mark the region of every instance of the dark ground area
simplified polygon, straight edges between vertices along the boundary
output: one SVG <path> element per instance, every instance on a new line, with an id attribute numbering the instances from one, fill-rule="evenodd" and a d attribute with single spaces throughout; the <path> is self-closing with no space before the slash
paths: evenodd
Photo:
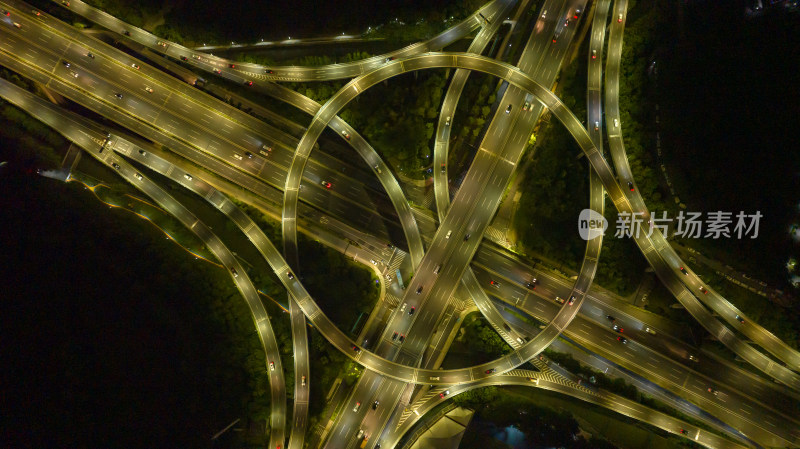
<path id="1" fill-rule="evenodd" d="M 249 376 L 235 356 L 255 335 L 233 336 L 229 323 L 250 315 L 239 297 L 240 308 L 224 301 L 236 292 L 225 283 L 226 272 L 208 263 L 195 260 L 148 223 L 132 219 L 128 212 L 110 210 L 95 200 L 77 184 L 65 184 L 20 170 L 20 159 L 6 140 L 0 148 L 0 160 L 12 160 L 0 173 L 0 262 L 3 291 L 0 303 L 0 358 L 2 362 L 0 439 L 5 447 L 195 447 L 211 447 L 210 437 L 233 420 L 246 415 Z M 223 300 L 225 313 L 238 318 L 222 323 L 209 309 L 213 300 Z"/>
<path id="2" fill-rule="evenodd" d="M 797 75 L 800 71 L 800 21 L 797 13 L 787 13 L 781 8 L 768 9 L 762 17 L 747 18 L 739 4 L 730 5 L 725 2 L 685 3 L 684 20 L 685 39 L 681 40 L 677 29 L 672 37 L 673 46 L 657 59 L 661 62 L 659 75 L 664 154 L 681 197 L 691 211 L 762 212 L 758 239 L 727 239 L 725 243 L 696 240 L 688 242 L 718 256 L 736 254 L 740 256 L 730 264 L 757 275 L 771 284 L 787 284 L 784 265 L 791 254 L 798 255 L 800 248 L 789 240 L 789 224 L 798 222 L 798 204 L 800 198 L 800 148 L 795 134 L 800 107 L 800 90 L 797 86 Z"/>

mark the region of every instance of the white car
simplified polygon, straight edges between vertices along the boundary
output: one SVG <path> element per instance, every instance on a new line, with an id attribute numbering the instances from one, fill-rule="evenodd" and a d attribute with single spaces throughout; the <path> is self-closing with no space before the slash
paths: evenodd
<path id="1" fill-rule="evenodd" d="M 137 173 L 135 173 L 134 177 L 139 180 L 141 181 L 143 178 L 141 174 Z"/>
<path id="2" fill-rule="evenodd" d="M 274 362 L 270 361 L 270 370 L 273 371 L 275 370 Z"/>
<path id="3" fill-rule="evenodd" d="M 233 157 L 238 160 L 243 160 L 243 159 L 242 155 L 238 154 L 239 153 L 234 153 Z"/>
<path id="4" fill-rule="evenodd" d="M 449 239 L 452 233 L 452 230 L 451 230 L 449 231 L 448 231 L 446 235 L 446 239 Z"/>
<path id="5" fill-rule="evenodd" d="M 147 86 L 143 89 L 149 93 L 153 93 L 153 89 L 151 87 Z"/>
<path id="6" fill-rule="evenodd" d="M 185 173 L 184 178 L 190 181 L 194 179 L 193 178 L 190 174 L 186 174 Z"/>

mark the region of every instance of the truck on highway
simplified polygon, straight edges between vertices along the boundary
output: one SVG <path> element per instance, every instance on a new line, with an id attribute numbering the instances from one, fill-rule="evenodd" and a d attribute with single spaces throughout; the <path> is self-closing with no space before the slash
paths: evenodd
<path id="1" fill-rule="evenodd" d="M 364 437 L 359 447 L 361 449 L 365 448 L 368 440 L 368 435 L 364 435 Z"/>

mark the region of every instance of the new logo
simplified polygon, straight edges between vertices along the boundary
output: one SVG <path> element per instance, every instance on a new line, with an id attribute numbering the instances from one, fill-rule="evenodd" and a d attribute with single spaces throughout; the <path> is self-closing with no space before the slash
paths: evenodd
<path id="1" fill-rule="evenodd" d="M 608 227 L 608 222 L 602 215 L 595 211 L 590 209 L 584 209 L 579 213 L 578 228 L 580 237 L 586 241 L 594 239 L 595 237 L 603 235 Z"/>

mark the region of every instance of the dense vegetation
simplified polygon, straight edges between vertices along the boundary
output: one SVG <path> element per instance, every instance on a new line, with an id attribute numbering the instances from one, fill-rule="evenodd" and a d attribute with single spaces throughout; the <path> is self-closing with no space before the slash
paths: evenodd
<path id="1" fill-rule="evenodd" d="M 464 339 L 469 347 L 471 353 L 477 353 L 479 354 L 475 357 L 477 364 L 479 360 L 492 360 L 512 351 L 512 349 L 499 335 L 494 329 L 479 312 L 472 312 L 465 317 L 462 327 L 465 331 Z"/>
<path id="2" fill-rule="evenodd" d="M 503 449 L 513 447 L 500 439 L 506 434 L 505 430 L 512 427 L 524 434 L 524 441 L 516 441 L 515 448 L 524 443 L 524 447 L 550 447 L 610 449 L 616 447 L 605 440 L 594 438 L 587 440 L 579 434 L 578 423 L 570 412 L 557 410 L 539 404 L 532 398 L 508 394 L 505 390 L 494 387 L 487 387 L 469 391 L 453 398 L 456 404 L 476 410 L 473 420 L 467 428 L 459 447 L 467 449 L 483 449 L 490 448 Z"/>
<path id="3" fill-rule="evenodd" d="M 360 318 L 360 324 L 364 321 L 376 303 L 379 292 L 379 281 L 371 272 L 340 253 L 323 246 L 318 242 L 302 238 L 299 242 L 299 249 L 301 256 L 301 264 L 300 275 L 304 285 L 315 299 L 327 316 L 345 332 L 349 332 Z"/>

